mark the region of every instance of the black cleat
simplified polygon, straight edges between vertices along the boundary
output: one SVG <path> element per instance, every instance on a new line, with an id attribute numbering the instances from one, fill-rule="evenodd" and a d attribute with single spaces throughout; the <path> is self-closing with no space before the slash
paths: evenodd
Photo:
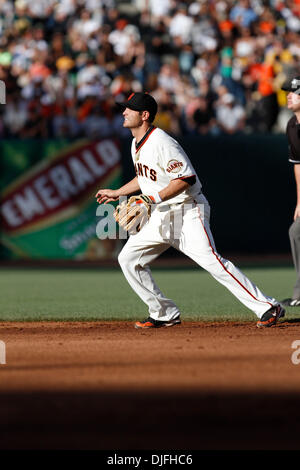
<path id="1" fill-rule="evenodd" d="M 169 327 L 174 326 L 181 323 L 180 317 L 172 320 L 166 321 L 162 321 L 156 320 L 150 317 L 147 318 L 147 319 L 143 321 L 139 321 L 135 323 L 135 328 L 140 329 L 156 328 L 165 327 Z"/>
<path id="2" fill-rule="evenodd" d="M 264 327 L 270 327 L 276 325 L 277 321 L 279 318 L 283 318 L 285 314 L 285 311 L 280 304 L 271 308 L 266 312 L 262 315 L 261 319 L 258 321 L 256 326 L 259 328 Z"/>
<path id="3" fill-rule="evenodd" d="M 289 298 L 282 300 L 280 303 L 285 306 L 293 307 L 297 307 L 300 306 L 300 299 L 296 299 Z"/>

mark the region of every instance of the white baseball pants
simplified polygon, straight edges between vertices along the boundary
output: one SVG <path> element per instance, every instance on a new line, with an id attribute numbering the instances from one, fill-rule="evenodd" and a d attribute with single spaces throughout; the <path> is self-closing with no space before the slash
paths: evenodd
<path id="1" fill-rule="evenodd" d="M 221 257 L 216 251 L 209 224 L 210 207 L 205 197 L 201 194 L 188 205 L 175 205 L 169 206 L 164 210 L 158 206 L 153 212 L 148 222 L 139 233 L 130 236 L 126 244 L 119 255 L 118 261 L 127 280 L 133 289 L 148 306 L 150 315 L 152 319 L 167 321 L 177 318 L 180 314 L 179 309 L 171 299 L 166 298 L 156 284 L 151 274 L 149 264 L 168 248 L 172 246 L 188 256 L 208 272 L 260 318 L 262 314 L 278 303 L 275 299 L 266 296 L 239 270 L 229 261 Z"/>

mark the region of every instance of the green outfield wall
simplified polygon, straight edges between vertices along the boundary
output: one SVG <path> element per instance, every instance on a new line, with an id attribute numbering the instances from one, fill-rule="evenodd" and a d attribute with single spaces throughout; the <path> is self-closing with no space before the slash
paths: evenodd
<path id="1" fill-rule="evenodd" d="M 99 240 L 94 233 L 98 219 L 96 215 L 97 204 L 93 195 L 98 187 L 116 187 L 134 176 L 130 150 L 131 140 L 121 140 L 116 138 L 96 141 L 81 140 L 74 142 L 67 140 L 23 141 L 5 140 L 0 142 L 1 162 L 0 182 L 1 194 L 1 258 L 58 259 L 99 259 L 115 257 L 119 247 L 118 242 Z M 191 137 L 179 139 L 195 167 L 203 186 L 203 191 L 211 205 L 211 224 L 217 248 L 221 252 L 250 253 L 285 253 L 289 251 L 288 229 L 292 221 L 296 197 L 293 169 L 287 158 L 287 141 L 284 135 L 240 135 L 217 137 Z"/>

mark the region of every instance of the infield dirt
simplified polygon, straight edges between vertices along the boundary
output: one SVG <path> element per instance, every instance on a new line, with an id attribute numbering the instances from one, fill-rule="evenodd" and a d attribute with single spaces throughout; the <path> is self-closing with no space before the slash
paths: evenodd
<path id="1" fill-rule="evenodd" d="M 299 449 L 300 399 L 300 366 L 292 363 L 293 342 L 300 339 L 300 322 L 286 321 L 272 328 L 260 330 L 252 323 L 207 323 L 185 322 L 179 327 L 142 331 L 134 329 L 131 322 L 80 322 L 0 323 L 0 339 L 6 343 L 6 364 L 0 365 L 0 449 L 7 449 L 189 449 Z"/>

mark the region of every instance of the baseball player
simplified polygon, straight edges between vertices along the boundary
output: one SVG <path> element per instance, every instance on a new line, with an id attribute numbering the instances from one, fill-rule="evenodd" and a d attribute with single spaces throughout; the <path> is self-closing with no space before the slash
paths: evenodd
<path id="1" fill-rule="evenodd" d="M 257 327 L 269 327 L 275 325 L 278 319 L 284 316 L 285 311 L 275 299 L 265 295 L 239 270 L 229 261 L 223 258 L 217 253 L 209 223 L 210 207 L 202 191 L 202 185 L 188 157 L 178 142 L 162 130 L 152 125 L 157 111 L 157 103 L 151 95 L 146 93 L 132 93 L 125 103 L 120 104 L 123 110 L 124 126 L 130 130 L 133 136 L 131 151 L 136 177 L 117 190 L 100 189 L 95 196 L 100 204 L 118 200 L 122 196 L 127 196 L 138 191 L 147 197 L 156 206 L 147 224 L 137 233 L 130 236 L 118 258 L 120 265 L 127 280 L 133 289 L 146 304 L 149 310 L 149 318 L 135 323 L 136 328 L 147 328 L 170 327 L 181 323 L 180 311 L 176 304 L 164 295 L 156 284 L 150 271 L 149 264 L 168 248 L 172 246 L 191 258 L 234 294 L 240 301 L 258 316 Z M 182 216 L 177 218 L 179 211 Z"/>
<path id="2" fill-rule="evenodd" d="M 294 174 L 296 183 L 297 199 L 296 207 L 294 213 L 294 221 L 289 230 L 289 236 L 293 261 L 297 275 L 297 280 L 293 290 L 293 294 L 291 298 L 283 299 L 282 304 L 293 307 L 300 306 L 300 75 L 290 80 L 289 80 L 283 84 L 282 89 L 288 92 L 287 97 L 287 106 L 294 114 L 287 123 L 286 131 L 289 145 L 289 160 L 294 166 Z"/>

